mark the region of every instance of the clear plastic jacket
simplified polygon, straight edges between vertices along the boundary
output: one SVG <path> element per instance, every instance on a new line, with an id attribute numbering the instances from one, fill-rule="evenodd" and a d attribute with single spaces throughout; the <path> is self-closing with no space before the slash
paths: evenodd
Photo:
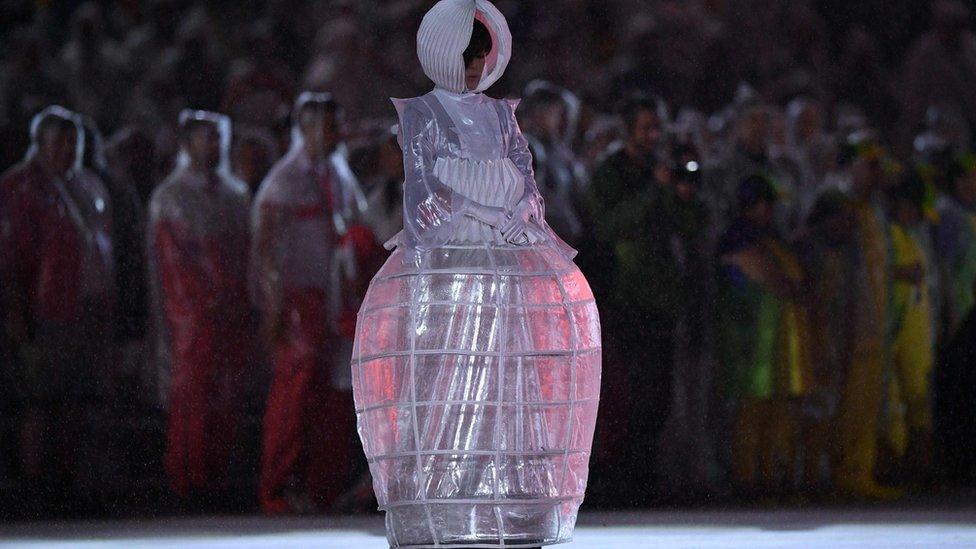
<path id="1" fill-rule="evenodd" d="M 360 263 L 355 247 L 358 235 L 376 250 L 375 237 L 358 222 L 366 201 L 347 162 L 343 144 L 321 138 L 328 118 L 338 110 L 329 93 L 303 92 L 294 105 L 291 151 L 273 167 L 261 186 L 251 212 L 252 242 L 252 293 L 262 315 L 262 337 L 274 370 L 265 408 L 259 497 L 264 512 L 277 514 L 289 508 L 289 486 L 300 483 L 314 503 L 328 505 L 338 496 L 342 478 L 348 475 L 349 460 L 340 441 L 352 432 L 355 417 L 349 406 L 351 399 L 350 359 L 354 318 L 365 286 L 366 276 L 355 272 Z"/>
<path id="2" fill-rule="evenodd" d="M 319 164 L 313 163 L 301 147 L 292 147 L 292 151 L 272 169 L 261 186 L 251 211 L 251 225 L 253 237 L 251 260 L 252 294 L 262 313 L 267 314 L 279 308 L 288 292 L 315 289 L 330 295 L 331 319 L 335 319 L 338 296 L 331 295 L 342 288 L 340 257 L 337 256 L 339 240 L 357 220 L 364 207 L 365 199 L 341 149 L 334 152 Z"/>
<path id="3" fill-rule="evenodd" d="M 89 295 L 98 296 L 99 300 L 114 305 L 116 300 L 116 288 L 114 283 L 115 269 L 112 216 L 112 203 L 106 184 L 95 171 L 81 167 L 66 182 L 66 190 L 74 200 L 88 236 L 84 250 L 86 255 L 82 272 L 82 286 Z"/>
<path id="4" fill-rule="evenodd" d="M 582 205 L 587 180 L 585 171 L 571 146 L 578 122 L 580 106 L 579 100 L 572 92 L 543 80 L 529 82 L 524 91 L 525 102 L 530 103 L 534 94 L 548 93 L 559 97 L 563 105 L 564 129 L 546 136 L 545 128 L 536 128 L 536 135 L 531 131 L 525 132 L 535 159 L 537 185 L 547 204 L 547 220 L 556 232 L 573 244 L 579 241 L 584 229 L 578 206 Z"/>
<path id="5" fill-rule="evenodd" d="M 117 301 L 114 332 L 117 341 L 141 341 L 146 333 L 146 321 L 148 314 L 146 264 L 144 244 L 145 222 L 145 209 L 133 181 L 125 174 L 110 167 L 105 157 L 105 145 L 103 135 L 91 117 L 82 117 L 86 143 L 84 168 L 99 179 L 107 195 L 111 211 L 111 245 L 113 252 Z"/>
<path id="6" fill-rule="evenodd" d="M 248 217 L 251 196 L 246 185 L 231 175 L 224 162 L 211 174 L 193 170 L 183 153 L 177 167 L 154 191 L 150 200 L 147 235 L 152 322 L 160 402 L 167 403 L 172 386 L 178 383 L 169 376 L 179 375 L 180 367 L 219 359 L 236 368 L 244 364 L 247 345 L 252 339 L 247 277 L 249 242 Z"/>
<path id="7" fill-rule="evenodd" d="M 473 167 L 496 161 L 510 162 L 521 175 L 523 190 L 516 200 L 500 205 L 511 211 L 521 202 L 528 202 L 535 213 L 529 239 L 533 241 L 547 240 L 569 260 L 577 253 L 548 227 L 544 215 L 544 202 L 536 184 L 527 140 L 520 130 L 515 115 L 516 101 L 492 99 L 482 94 L 457 94 L 439 88 L 424 96 L 405 100 L 393 99 L 400 118 L 400 141 L 404 151 L 404 230 L 385 244 L 388 249 L 399 244 L 409 249 L 404 259 L 416 260 L 416 254 L 442 245 L 455 236 L 460 226 L 476 222 L 467 215 L 474 205 L 487 205 L 444 183 L 439 176 L 453 160 L 470 161 Z"/>
<path id="8" fill-rule="evenodd" d="M 583 177 L 572 150 L 560 143 L 548 143 L 528 135 L 539 169 L 536 178 L 542 182 L 540 191 L 545 194 L 548 213 L 548 219 L 559 233 L 565 235 L 572 242 L 577 242 L 583 233 L 583 224 L 575 205 L 580 203 L 584 192 Z"/>
<path id="9" fill-rule="evenodd" d="M 348 162 L 346 146 L 339 141 L 330 152 L 322 142 L 320 151 L 315 151 L 305 140 L 300 121 L 302 110 L 309 103 L 334 104 L 330 93 L 303 92 L 295 102 L 290 152 L 270 170 L 252 207 L 251 294 L 263 317 L 264 336 L 278 347 L 288 340 L 327 355 L 333 388 L 351 389 L 348 364 L 354 328 L 354 320 L 368 276 L 360 272 L 364 264 L 382 251 L 375 242 L 375 235 L 361 222 L 368 203 Z M 308 136 L 320 131 L 323 118 L 306 118 Z M 315 326 L 312 318 L 323 318 L 327 325 Z"/>
<path id="10" fill-rule="evenodd" d="M 585 487 L 599 395 L 601 359 L 600 322 L 591 289 L 571 259 L 575 253 L 545 225 L 527 144 L 516 126 L 513 104 L 457 90 L 463 71 L 460 58 L 475 17 L 485 21 L 500 52 L 490 52 L 484 75 L 497 78 L 494 61 L 510 52 L 505 21 L 486 0 L 443 0 L 428 12 L 417 38 L 423 66 L 438 88 L 423 97 L 395 102 L 400 116 L 406 178 L 404 192 L 404 230 L 387 244 L 396 248 L 372 281 L 358 315 L 352 358 L 353 385 L 359 433 L 367 456 L 379 505 L 386 513 L 387 534 L 391 547 L 529 547 L 570 541 Z M 467 214 L 480 205 L 528 213 L 528 238 L 518 244 L 507 242 L 497 229 Z M 460 67 L 457 83 L 429 67 Z M 438 49 L 424 46 L 424 39 L 443 45 L 442 59 L 429 59 Z"/>
<path id="11" fill-rule="evenodd" d="M 24 160 L 0 176 L 0 303 L 4 324 L 19 345 L 32 348 L 36 359 L 27 365 L 24 390 L 33 398 L 59 399 L 68 394 L 97 394 L 104 391 L 105 359 L 115 301 L 111 231 L 111 203 L 99 178 L 81 167 L 84 143 L 79 119 L 75 113 L 54 105 L 36 114 L 31 125 L 31 146 Z M 51 115 L 75 123 L 77 143 L 73 165 L 60 175 L 53 174 L 39 154 L 39 127 L 42 120 Z"/>
<path id="12" fill-rule="evenodd" d="M 81 166 L 84 142 L 79 118 L 72 112 L 54 105 L 36 114 L 31 125 L 31 146 L 24 160 L 4 174 L 0 183 L 0 242 L 4 251 L 0 260 L 10 302 L 5 303 L 7 312 L 25 306 L 20 312 L 34 321 L 67 324 L 83 317 L 83 301 L 98 301 L 102 308 L 115 302 L 111 283 L 113 270 L 111 232 L 111 204 L 104 186 L 98 177 Z M 76 156 L 73 166 L 59 178 L 44 169 L 38 156 L 38 124 L 46 116 L 57 116 L 73 122 L 78 129 Z"/>

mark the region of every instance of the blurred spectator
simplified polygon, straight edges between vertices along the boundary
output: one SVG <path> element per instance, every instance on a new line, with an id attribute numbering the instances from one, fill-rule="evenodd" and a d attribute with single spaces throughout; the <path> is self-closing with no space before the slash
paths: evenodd
<path id="1" fill-rule="evenodd" d="M 266 129 L 259 127 L 246 128 L 235 130 L 231 155 L 231 164 L 234 175 L 246 184 L 253 195 L 257 193 L 261 183 L 279 156 L 274 136 Z"/>
<path id="2" fill-rule="evenodd" d="M 671 237 L 671 249 L 679 274 L 678 278 L 682 293 L 686 298 L 685 306 L 677 312 L 674 370 L 672 374 L 673 396 L 668 419 L 663 429 L 661 443 L 668 451 L 658 453 L 655 465 L 660 471 L 663 492 L 691 498 L 712 492 L 716 486 L 714 446 L 709 421 L 712 417 L 713 380 L 715 371 L 714 336 L 711 320 L 714 314 L 715 278 L 712 266 L 712 246 L 707 229 L 710 222 L 706 206 L 698 197 L 703 159 L 692 143 L 679 141 L 673 145 L 669 162 L 670 182 L 676 203 L 680 205 L 677 214 L 685 217 L 678 222 L 680 229 Z"/>
<path id="3" fill-rule="evenodd" d="M 142 340 L 146 333 L 148 301 L 147 297 L 144 242 L 145 221 L 144 206 L 133 183 L 122 173 L 112 173 L 106 159 L 103 137 L 94 121 L 88 117 L 82 117 L 85 143 L 83 166 L 103 183 L 111 204 L 112 248 L 114 255 L 116 293 L 118 297 L 118 309 L 115 331 L 116 342 L 121 345 Z"/>
<path id="4" fill-rule="evenodd" d="M 247 217 L 250 198 L 246 185 L 229 175 L 227 152 L 230 136 L 229 122 L 225 117 L 204 111 L 186 111 L 180 116 L 180 159 L 174 172 L 154 191 L 149 208 L 148 245 L 159 363 L 169 415 L 165 465 L 172 490 L 183 498 L 217 497 L 225 488 L 228 459 L 234 446 L 238 417 L 242 407 L 240 392 L 252 351 L 253 336 L 246 281 L 248 245 Z"/>
<path id="5" fill-rule="evenodd" d="M 113 304 L 110 202 L 99 181 L 82 167 L 83 135 L 77 115 L 57 106 L 45 109 L 35 116 L 30 126 L 31 146 L 26 158 L 3 175 L 0 185 L 0 277 L 4 282 L 2 296 L 3 323 L 19 366 L 19 390 L 27 397 L 20 433 L 22 472 L 43 497 L 47 490 L 68 491 L 91 487 L 92 481 L 82 459 L 90 425 L 85 412 L 111 394 L 108 374 Z"/>
<path id="6" fill-rule="evenodd" d="M 856 497 L 885 499 L 899 495 L 899 491 L 879 485 L 875 475 L 877 444 L 884 392 L 885 363 L 888 352 L 890 307 L 891 261 L 889 254 L 888 226 L 882 203 L 886 175 L 882 168 L 883 150 L 868 138 L 858 141 L 856 135 L 846 148 L 854 206 L 857 253 L 855 288 L 856 300 L 851 310 L 853 339 L 852 360 L 846 373 L 835 430 L 838 457 L 833 478 L 838 489 Z"/>
<path id="7" fill-rule="evenodd" d="M 403 157 L 396 135 L 398 128 L 381 139 L 375 150 L 375 173 L 367 187 L 367 199 L 368 205 L 364 214 L 364 220 L 374 232 L 379 242 L 385 242 L 397 234 L 403 227 L 403 184 L 404 176 Z"/>
<path id="8" fill-rule="evenodd" d="M 245 44 L 247 56 L 234 61 L 231 67 L 226 91 L 221 103 L 221 110 L 228 113 L 237 124 L 272 125 L 279 120 L 287 117 L 289 99 L 294 96 L 295 78 L 287 68 L 287 64 L 276 56 L 276 36 L 272 34 L 268 21 L 260 20 L 252 25 Z"/>
<path id="9" fill-rule="evenodd" d="M 226 59 L 223 45 L 218 39 L 216 23 L 202 6 L 196 6 L 185 14 L 177 33 L 175 46 L 163 51 L 159 66 L 166 71 L 168 81 L 173 83 L 186 103 L 204 108 L 217 108 L 221 102 L 221 94 L 225 84 L 226 70 Z"/>
<path id="10" fill-rule="evenodd" d="M 99 3 L 90 1 L 83 4 L 73 13 L 70 22 L 68 40 L 61 52 L 61 62 L 64 67 L 65 85 L 71 105 L 81 112 L 91 117 L 101 125 L 116 126 L 120 121 L 119 117 L 121 113 L 116 107 L 122 100 L 127 89 L 124 83 L 127 79 L 123 69 L 127 63 L 126 52 L 110 37 L 106 35 L 106 19 Z"/>
<path id="11" fill-rule="evenodd" d="M 594 172 L 586 195 L 595 255 L 612 257 L 611 263 L 602 266 L 602 274 L 591 279 L 600 306 L 613 313 L 605 316 L 607 332 L 618 349 L 620 380 L 609 374 L 603 387 L 609 401 L 626 399 L 627 405 L 617 412 L 626 418 L 629 462 L 617 472 L 625 484 L 618 488 L 635 501 L 644 502 L 652 495 L 653 483 L 636 485 L 628 480 L 646 474 L 656 452 L 658 434 L 667 416 L 670 403 L 677 315 L 687 304 L 671 247 L 672 238 L 680 232 L 689 230 L 682 224 L 691 218 L 684 211 L 687 206 L 675 198 L 668 167 L 659 160 L 665 123 L 659 103 L 641 95 L 624 101 L 619 111 L 627 131 L 627 138 L 622 148 L 605 159 Z M 605 429 L 616 419 L 612 411 L 604 416 Z"/>
<path id="12" fill-rule="evenodd" d="M 788 104 L 786 114 L 787 153 L 797 169 L 796 194 L 795 198 L 798 218 L 805 217 L 810 211 L 821 187 L 834 167 L 836 152 L 833 140 L 826 130 L 823 107 L 820 102 L 808 99 L 796 98 Z"/>
<path id="13" fill-rule="evenodd" d="M 274 377 L 264 418 L 263 453 L 259 495 L 262 508 L 267 514 L 304 513 L 327 508 L 350 486 L 351 440 L 355 422 L 349 365 L 356 310 L 347 308 L 349 293 L 359 297 L 370 272 L 365 264 L 357 280 L 347 280 L 343 263 L 357 260 L 352 246 L 363 246 L 361 232 L 369 233 L 365 246 L 375 245 L 371 233 L 356 223 L 366 203 L 345 158 L 339 132 L 340 108 L 329 94 L 306 92 L 299 96 L 293 112 L 293 138 L 291 151 L 275 166 L 262 184 L 252 212 L 253 249 L 252 254 L 253 292 L 262 316 L 262 335 L 272 354 Z"/>
<path id="14" fill-rule="evenodd" d="M 119 179 L 131 181 L 142 208 L 148 206 L 150 197 L 157 181 L 157 161 L 154 141 L 144 131 L 134 127 L 126 127 L 115 133 L 106 145 L 105 154 L 107 164 L 110 170 L 118 174 Z"/>
<path id="15" fill-rule="evenodd" d="M 903 84 L 905 108 L 905 122 L 912 131 L 922 123 L 927 109 L 933 105 L 959 107 L 971 127 L 976 125 L 976 91 L 970 83 L 976 78 L 976 35 L 967 27 L 970 23 L 970 7 L 958 0 L 938 0 L 932 3 L 932 28 L 916 40 L 908 53 L 904 66 Z"/>
<path id="16" fill-rule="evenodd" d="M 719 341 L 723 366 L 721 385 L 734 408 L 732 443 L 732 477 L 737 489 L 747 495 L 773 495 L 792 479 L 799 445 L 796 437 L 798 430 L 797 399 L 810 390 L 811 348 L 809 320 L 803 299 L 805 276 L 797 258 L 777 235 L 773 223 L 777 197 L 773 184 L 761 175 L 746 177 L 739 186 L 737 209 L 740 213 L 719 243 L 720 297 L 717 306 L 720 320 Z"/>
<path id="17" fill-rule="evenodd" d="M 836 415 L 843 381 L 852 361 L 851 353 L 855 345 L 852 314 L 857 301 L 856 266 L 857 247 L 854 238 L 854 212 L 851 197 L 837 189 L 827 189 L 818 196 L 806 220 L 806 233 L 799 246 L 809 282 L 807 299 L 810 307 L 812 350 L 812 362 L 809 396 L 802 405 L 801 414 L 804 454 L 802 478 L 805 490 L 811 494 L 822 493 L 829 488 L 830 474 L 829 464 L 837 455 L 831 441 L 830 426 Z"/>
<path id="18" fill-rule="evenodd" d="M 619 145 L 618 141 L 620 130 L 618 122 L 614 116 L 604 116 L 596 117 L 589 125 L 584 135 L 583 142 L 583 149 L 581 153 L 581 158 L 588 173 L 592 171 L 608 152 L 614 152 L 613 148 Z M 585 204 L 584 209 L 583 215 L 585 215 Z"/>
<path id="19" fill-rule="evenodd" d="M 1 166 L 5 169 L 17 161 L 30 142 L 23 129 L 28 126 L 32 114 L 65 97 L 64 85 L 57 77 L 57 65 L 53 62 L 50 50 L 51 46 L 36 27 L 23 26 L 12 29 L 4 38 L 6 42 L 2 52 L 3 64 L 0 73 L 0 105 L 3 109 L 0 116 L 5 146 L 0 153 Z"/>
<path id="20" fill-rule="evenodd" d="M 920 179 L 910 175 L 890 192 L 891 223 L 890 227 L 893 270 L 892 305 L 895 327 L 891 351 L 892 375 L 887 387 L 885 423 L 885 439 L 895 461 L 903 461 L 904 473 L 908 480 L 918 482 L 926 479 L 931 465 L 932 417 L 929 382 L 934 362 L 934 341 L 930 316 L 931 308 L 926 275 L 933 267 L 928 262 L 915 230 L 924 220 L 925 185 Z"/>
<path id="21" fill-rule="evenodd" d="M 944 312 L 947 321 L 944 331 L 946 342 L 954 339 L 958 328 L 976 303 L 973 291 L 973 284 L 976 279 L 976 159 L 970 157 L 959 160 L 949 177 L 949 186 L 936 204 L 939 216 L 939 222 L 935 229 L 937 253 L 942 280 Z"/>
<path id="22" fill-rule="evenodd" d="M 533 81 L 526 87 L 522 107 L 525 121 L 525 134 L 533 154 L 536 180 L 546 204 L 546 220 L 557 234 L 572 246 L 576 246 L 583 230 L 582 222 L 578 211 L 581 206 L 585 183 L 578 160 L 570 145 L 575 128 L 580 103 L 570 92 L 544 81 Z"/>
<path id="23" fill-rule="evenodd" d="M 855 105 L 865 112 L 872 122 L 886 132 L 897 130 L 891 120 L 896 109 L 897 95 L 901 82 L 897 81 L 890 66 L 886 65 L 877 38 L 861 27 L 852 25 L 847 31 L 843 47 L 836 59 L 833 88 L 834 100 L 839 104 L 847 103 Z"/>
<path id="24" fill-rule="evenodd" d="M 733 146 L 726 154 L 717 160 L 709 171 L 706 182 L 707 198 L 716 219 L 729 219 L 738 213 L 735 209 L 736 183 L 751 175 L 760 174 L 768 178 L 783 199 L 777 201 L 777 228 L 785 234 L 792 231 L 795 220 L 793 206 L 795 182 L 782 159 L 771 157 L 769 148 L 773 138 L 773 112 L 768 106 L 747 101 L 735 122 Z"/>

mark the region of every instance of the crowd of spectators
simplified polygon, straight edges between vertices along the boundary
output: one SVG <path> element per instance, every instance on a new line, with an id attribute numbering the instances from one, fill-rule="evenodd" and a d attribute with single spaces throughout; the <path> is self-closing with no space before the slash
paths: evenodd
<path id="1" fill-rule="evenodd" d="M 971 9 L 961 1 L 569 0 L 542 2 L 497 0 L 512 27 L 515 53 L 507 74 L 488 94 L 523 98 L 517 114 L 535 155 L 536 174 L 551 225 L 571 246 L 597 297 L 605 332 L 603 390 L 587 502 L 606 507 L 643 506 L 657 502 L 834 496 L 887 500 L 940 484 L 973 481 L 973 421 L 976 258 L 976 85 L 976 40 Z M 169 373 L 154 346 L 151 282 L 160 269 L 146 251 L 155 194 L 191 147 L 196 126 L 180 113 L 210 111 L 226 114 L 226 139 L 218 146 L 242 196 L 257 197 L 270 170 L 295 145 L 297 96 L 307 91 L 330 93 L 339 150 L 363 193 L 357 218 L 378 246 L 400 229 L 402 167 L 389 97 L 411 97 L 430 90 L 415 58 L 415 30 L 430 1 L 106 1 L 12 2 L 0 38 L 0 244 L 0 410 L 0 505 L 56 514 L 78 509 L 126 513 L 135 507 L 195 510 L 256 507 L 262 424 L 273 369 L 257 304 L 230 299 L 222 310 L 236 327 L 219 351 L 221 360 L 246 348 L 234 397 L 244 418 L 225 434 L 219 483 L 193 496 L 173 487 L 172 466 L 163 459 L 167 428 L 173 437 Z M 345 490 L 313 504 L 292 494 L 276 511 L 368 511 L 371 497 L 365 463 L 344 464 Z M 361 455 L 352 431 L 322 442 L 323 448 L 349 448 L 348 456 Z M 248 225 L 209 220 L 237 230 L 246 250 Z"/>

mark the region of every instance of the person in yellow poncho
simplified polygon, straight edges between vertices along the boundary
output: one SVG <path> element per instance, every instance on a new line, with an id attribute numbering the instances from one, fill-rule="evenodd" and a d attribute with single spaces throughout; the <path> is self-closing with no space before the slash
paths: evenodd
<path id="1" fill-rule="evenodd" d="M 856 498 L 891 499 L 901 495 L 898 490 L 882 486 L 875 480 L 875 467 L 879 422 L 884 395 L 884 381 L 889 342 L 890 257 L 887 224 L 881 204 L 882 192 L 886 177 L 882 165 L 883 152 L 878 146 L 863 142 L 849 145 L 857 257 L 855 267 L 855 299 L 851 306 L 853 342 L 850 361 L 842 387 L 838 413 L 834 426 L 835 443 L 834 484 L 840 492 Z"/>
<path id="2" fill-rule="evenodd" d="M 772 225 L 776 195 L 771 183 L 760 175 L 745 178 L 739 188 L 740 215 L 727 230 L 719 246 L 719 346 L 723 367 L 721 384 L 735 408 L 732 441 L 732 478 L 738 489 L 746 495 L 769 494 L 779 489 L 781 478 L 791 479 L 795 460 L 798 398 L 809 386 L 810 342 L 806 310 L 801 304 L 804 273 L 796 257 L 776 235 Z"/>
<path id="3" fill-rule="evenodd" d="M 934 346 L 930 315 L 931 307 L 926 275 L 934 266 L 929 265 L 918 237 L 918 230 L 926 230 L 923 215 L 925 188 L 923 182 L 910 176 L 890 192 L 891 223 L 890 227 L 893 261 L 892 305 L 895 323 L 891 354 L 892 374 L 889 382 L 883 436 L 897 461 L 904 460 L 909 480 L 921 480 L 930 463 L 932 420 L 929 381 L 934 361 Z"/>

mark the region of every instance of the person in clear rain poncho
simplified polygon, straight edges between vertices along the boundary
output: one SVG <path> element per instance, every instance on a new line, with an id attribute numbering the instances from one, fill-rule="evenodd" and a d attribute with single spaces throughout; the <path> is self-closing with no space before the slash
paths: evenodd
<path id="1" fill-rule="evenodd" d="M 252 292 L 263 317 L 262 333 L 271 352 L 274 365 L 274 378 L 265 415 L 260 500 L 265 513 L 300 511 L 331 505 L 344 488 L 350 472 L 349 440 L 355 428 L 348 363 L 357 306 L 368 279 L 357 272 L 379 258 L 381 251 L 372 234 L 358 220 L 367 203 L 347 162 L 339 131 L 340 109 L 330 94 L 305 92 L 295 102 L 291 151 L 271 171 L 261 186 L 252 211 Z"/>
<path id="2" fill-rule="evenodd" d="M 375 156 L 375 173 L 366 186 L 368 206 L 365 216 L 365 220 L 373 230 L 382 243 L 393 236 L 403 228 L 403 158 L 398 139 L 399 127 L 395 125 L 390 128 L 390 133 L 379 140 Z"/>
<path id="3" fill-rule="evenodd" d="M 441 0 L 425 15 L 418 34 L 419 59 L 436 88 L 424 96 L 394 101 L 400 118 L 400 138 L 405 164 L 404 229 L 386 244 L 395 250 L 371 282 L 358 317 L 352 362 L 353 384 L 359 432 L 367 456 L 379 505 L 385 511 L 388 539 L 392 547 L 536 547 L 570 540 L 584 491 L 599 396 L 601 353 L 600 322 L 591 289 L 572 260 L 576 253 L 547 226 L 526 140 L 520 131 L 514 113 L 516 102 L 492 99 L 481 93 L 500 78 L 511 56 L 511 37 L 504 16 L 487 0 Z"/>
<path id="4" fill-rule="evenodd" d="M 164 463 L 172 488 L 180 497 L 201 494 L 221 488 L 238 421 L 241 384 L 251 353 L 253 334 L 247 289 L 248 213 L 250 198 L 246 185 L 230 175 L 227 163 L 230 129 L 229 118 L 214 113 L 188 110 L 180 113 L 180 156 L 174 171 L 159 185 L 150 199 L 147 248 L 150 265 L 150 285 L 163 399 L 168 401 L 169 423 Z"/>
<path id="5" fill-rule="evenodd" d="M 122 347 L 128 366 L 140 360 L 142 341 L 145 335 L 147 311 L 144 237 L 145 227 L 145 215 L 134 183 L 123 174 L 110 168 L 105 157 L 104 137 L 91 117 L 82 117 L 85 141 L 82 172 L 100 194 L 104 193 L 108 196 L 104 201 L 110 202 L 112 248 L 115 265 L 115 285 L 118 301 L 114 330 L 115 341 Z"/>
<path id="6" fill-rule="evenodd" d="M 20 436 L 24 477 L 33 482 L 51 481 L 59 490 L 83 480 L 80 456 L 87 441 L 85 413 L 97 407 L 106 394 L 114 294 L 110 204 L 101 182 L 85 173 L 80 160 L 85 150 L 80 120 L 75 113 L 53 105 L 36 114 L 30 125 L 31 146 L 24 160 L 7 171 L 0 179 L 0 306 L 4 318 L 2 322 L 20 368 L 17 390 L 23 394 L 26 404 Z"/>
<path id="7" fill-rule="evenodd" d="M 579 100 L 569 91 L 544 81 L 538 80 L 530 83 L 525 90 L 526 104 L 524 108 L 529 114 L 531 123 L 525 133 L 535 160 L 536 179 L 547 206 L 548 222 L 563 237 L 575 245 L 583 231 L 580 209 L 585 189 L 585 181 L 580 163 L 569 145 L 574 133 L 579 110 Z"/>

